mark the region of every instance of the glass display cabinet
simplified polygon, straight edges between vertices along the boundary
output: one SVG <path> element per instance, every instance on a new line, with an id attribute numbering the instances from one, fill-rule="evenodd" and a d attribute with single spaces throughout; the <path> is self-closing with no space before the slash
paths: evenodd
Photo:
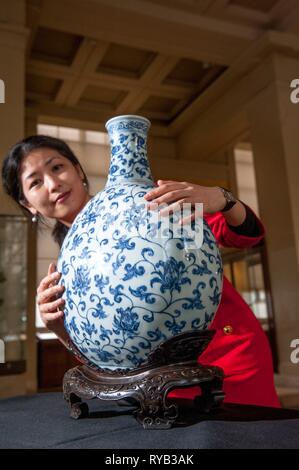
<path id="1" fill-rule="evenodd" d="M 272 302 L 270 280 L 268 269 L 266 246 L 262 245 L 255 248 L 238 250 L 236 249 L 222 249 L 222 255 L 225 275 L 248 304 L 254 313 L 268 337 L 272 351 L 274 366 L 277 370 L 277 352 L 275 326 Z"/>
<path id="2" fill-rule="evenodd" d="M 26 368 L 27 309 L 27 239 L 28 235 L 27 222 L 25 218 L 21 216 L 12 216 L 0 215 L 0 340 L 1 338 L 3 356 L 0 365 L 0 375 L 17 374 L 25 372 Z"/>

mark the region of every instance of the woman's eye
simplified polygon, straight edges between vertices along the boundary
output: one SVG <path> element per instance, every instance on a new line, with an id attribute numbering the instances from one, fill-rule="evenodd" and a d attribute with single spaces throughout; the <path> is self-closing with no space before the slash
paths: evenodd
<path id="1" fill-rule="evenodd" d="M 53 168 L 54 171 L 59 170 L 61 168 L 62 168 L 63 165 L 61 164 L 56 164 L 58 165 L 54 165 Z"/>
<path id="2" fill-rule="evenodd" d="M 38 183 L 39 185 L 40 180 L 33 180 L 30 185 L 30 189 L 37 185 Z"/>

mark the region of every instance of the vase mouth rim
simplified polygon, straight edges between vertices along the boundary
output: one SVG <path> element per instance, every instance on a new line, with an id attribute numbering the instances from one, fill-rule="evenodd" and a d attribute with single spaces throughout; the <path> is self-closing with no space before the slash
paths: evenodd
<path id="1" fill-rule="evenodd" d="M 105 124 L 105 127 L 108 131 L 108 127 L 113 123 L 122 120 L 127 119 L 127 120 L 131 119 L 135 119 L 143 121 L 148 124 L 149 128 L 151 125 L 151 124 L 150 120 L 145 117 L 138 115 L 132 115 L 128 114 L 126 115 L 122 115 L 116 116 L 108 120 Z"/>

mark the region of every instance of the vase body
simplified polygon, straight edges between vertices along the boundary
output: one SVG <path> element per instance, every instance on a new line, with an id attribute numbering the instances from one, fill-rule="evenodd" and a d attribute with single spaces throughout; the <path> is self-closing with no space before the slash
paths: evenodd
<path id="1" fill-rule="evenodd" d="M 96 367 L 112 370 L 130 370 L 143 364 L 152 350 L 165 340 L 175 335 L 191 330 L 208 328 L 215 314 L 220 301 L 222 286 L 222 263 L 216 243 L 208 225 L 204 222 L 201 248 L 186 249 L 185 237 L 177 237 L 171 229 L 162 234 L 157 230 L 158 224 L 153 212 L 146 210 L 145 194 L 155 186 L 147 158 L 146 143 L 150 121 L 138 116 L 121 116 L 111 119 L 106 125 L 111 143 L 111 162 L 106 186 L 102 192 L 93 197 L 75 219 L 64 241 L 58 262 L 58 271 L 62 273 L 61 282 L 65 287 L 65 326 L 73 342 L 88 361 Z"/>

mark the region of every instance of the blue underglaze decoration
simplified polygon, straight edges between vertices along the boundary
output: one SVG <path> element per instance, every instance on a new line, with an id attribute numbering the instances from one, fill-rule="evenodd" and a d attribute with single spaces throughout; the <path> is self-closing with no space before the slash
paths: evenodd
<path id="1" fill-rule="evenodd" d="M 64 241 L 58 262 L 58 269 L 62 274 L 61 282 L 65 287 L 65 326 L 71 339 L 92 366 L 112 370 L 129 370 L 139 366 L 146 360 L 150 352 L 166 339 L 190 330 L 205 330 L 211 324 L 220 301 L 222 289 L 222 262 L 214 237 L 207 223 L 203 221 L 203 245 L 195 249 L 186 248 L 187 236 L 178 237 L 172 228 L 161 233 L 161 222 L 154 217 L 153 213 L 146 210 L 145 194 L 155 186 L 147 157 L 147 134 L 151 123 L 147 119 L 137 116 L 122 116 L 111 119 L 106 125 L 111 143 L 111 161 L 107 184 L 102 192 L 93 197 L 76 218 Z"/>

